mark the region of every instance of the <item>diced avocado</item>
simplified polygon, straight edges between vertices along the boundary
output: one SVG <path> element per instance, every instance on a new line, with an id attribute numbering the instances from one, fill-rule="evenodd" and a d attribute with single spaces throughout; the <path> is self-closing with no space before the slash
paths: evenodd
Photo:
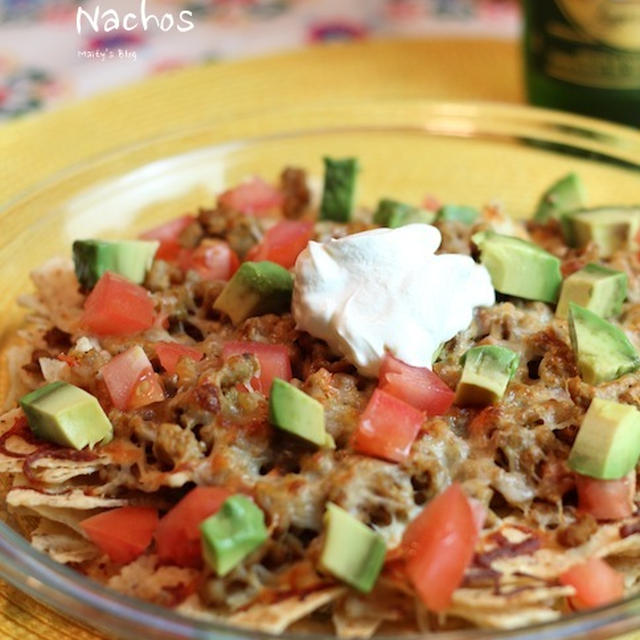
<path id="1" fill-rule="evenodd" d="M 386 551 L 386 545 L 382 537 L 343 509 L 332 503 L 328 503 L 324 517 L 325 531 L 325 538 L 324 545 L 320 558 L 320 564 L 321 568 L 358 590 L 365 593 L 370 592 L 374 586 L 384 562 Z"/>
<path id="2" fill-rule="evenodd" d="M 640 412 L 633 406 L 595 397 L 592 401 L 580 427 L 568 459 L 568 466 L 578 473 L 600 479 L 615 479 L 622 478 L 636 466 L 640 453 Z"/>
<path id="3" fill-rule="evenodd" d="M 436 222 L 446 221 L 459 222 L 469 225 L 473 224 L 479 216 L 478 210 L 472 207 L 452 204 L 448 204 L 441 207 L 438 211 L 436 217 Z"/>
<path id="4" fill-rule="evenodd" d="M 93 240 L 78 240 L 73 243 L 73 256 L 76 275 L 81 285 L 86 289 L 92 289 L 103 274 L 107 271 L 116 273 L 138 284 L 143 282 L 149 269 L 152 265 L 153 259 L 159 245 L 158 241 L 115 241 Z"/>
<path id="5" fill-rule="evenodd" d="M 277 378 L 272 383 L 269 398 L 269 419 L 272 424 L 299 437 L 311 442 L 319 446 L 333 448 L 335 445 L 332 437 L 327 432 L 325 428 L 324 408 L 318 401 L 284 380 Z"/>
<path id="6" fill-rule="evenodd" d="M 517 370 L 519 357 L 516 353 L 507 348 L 495 345 L 484 345 L 469 349 L 461 358 L 461 362 L 464 366 L 460 380 L 456 389 L 456 403 L 460 406 L 483 406 L 497 402 L 502 398 L 509 382 Z"/>
<path id="7" fill-rule="evenodd" d="M 592 242 L 597 246 L 600 257 L 607 258 L 618 250 L 637 246 L 636 237 L 640 227 L 640 209 L 636 208 L 615 207 L 579 211 L 568 215 L 566 219 L 568 227 L 565 236 L 567 243 L 582 249 Z"/>
<path id="8" fill-rule="evenodd" d="M 567 277 L 563 282 L 559 300 L 556 310 L 556 316 L 560 318 L 567 318 L 569 309 L 569 303 L 572 302 L 593 312 L 602 317 L 606 318 L 619 315 L 623 303 L 627 294 L 627 277 L 625 273 L 593 263 L 589 264 Z"/>
<path id="9" fill-rule="evenodd" d="M 377 224 L 391 228 L 395 228 L 409 224 L 420 223 L 431 224 L 435 218 L 435 213 L 425 210 L 397 201 L 389 199 L 381 199 L 378 204 L 373 220 Z"/>
<path id="10" fill-rule="evenodd" d="M 269 261 L 260 262 L 244 262 L 225 286 L 213 305 L 214 308 L 227 314 L 235 325 L 249 317 L 273 313 L 282 313 L 290 309 L 293 286 L 293 278 L 289 271 L 277 264 Z"/>
<path id="11" fill-rule="evenodd" d="M 473 234 L 472 240 L 481 251 L 480 261 L 489 271 L 494 288 L 501 293 L 527 299 L 553 303 L 557 300 L 562 280 L 560 268 L 560 260 L 535 244 L 515 237 L 502 235 L 489 230 Z"/>
<path id="12" fill-rule="evenodd" d="M 636 350 L 622 330 L 591 311 L 570 302 L 569 307 L 569 328 L 572 347 L 575 354 L 580 375 L 587 384 L 597 385 L 603 382 L 614 380 L 627 373 L 637 370 L 640 366 L 640 358 Z"/>
<path id="13" fill-rule="evenodd" d="M 550 219 L 555 219 L 559 221 L 565 233 L 570 232 L 566 222 L 566 217 L 568 213 L 584 208 L 586 201 L 586 191 L 581 179 L 576 173 L 570 173 L 556 182 L 544 192 L 538 204 L 534 219 L 539 222 L 546 222 Z"/>
<path id="14" fill-rule="evenodd" d="M 58 381 L 46 385 L 20 398 L 20 404 L 26 416 L 31 430 L 38 438 L 79 450 L 87 445 L 91 447 L 99 442 L 106 443 L 113 438 L 113 428 L 109 420 L 95 397 L 82 389 L 62 381 Z"/>
<path id="15" fill-rule="evenodd" d="M 330 220 L 338 222 L 349 222 L 352 218 L 359 164 L 356 158 L 336 159 L 325 157 L 324 162 L 325 167 L 324 186 L 320 210 L 320 218 L 324 220 Z"/>
<path id="16" fill-rule="evenodd" d="M 255 550 L 268 539 L 268 535 L 262 510 L 250 499 L 241 494 L 228 497 L 218 511 L 200 524 L 202 542 L 203 556 L 208 565 L 220 576 L 224 576 L 241 562 L 244 558 Z"/>

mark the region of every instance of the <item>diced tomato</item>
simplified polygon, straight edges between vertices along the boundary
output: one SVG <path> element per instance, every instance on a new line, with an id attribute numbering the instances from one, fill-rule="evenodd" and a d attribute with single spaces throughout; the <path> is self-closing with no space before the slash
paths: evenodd
<path id="1" fill-rule="evenodd" d="M 152 371 L 147 371 L 140 376 L 132 390 L 131 394 L 128 399 L 127 408 L 131 409 L 135 409 L 165 400 L 165 393 L 158 374 Z"/>
<path id="2" fill-rule="evenodd" d="M 158 555 L 162 562 L 182 566 L 197 567 L 201 565 L 200 523 L 204 520 L 218 511 L 222 504 L 231 494 L 225 489 L 218 487 L 196 487 L 183 497 L 160 521 L 156 534 L 156 539 Z"/>
<path id="3" fill-rule="evenodd" d="M 429 502 L 415 520 L 411 522 L 405 532 L 402 543 L 405 550 L 407 574 L 419 596 L 428 609 L 438 612 L 450 606 L 452 594 L 461 585 L 465 571 L 472 559 L 478 534 L 471 506 L 459 483 L 453 485 Z"/>
<path id="4" fill-rule="evenodd" d="M 203 357 L 203 353 L 195 348 L 177 343 L 167 342 L 160 342 L 155 345 L 156 353 L 160 361 L 161 366 L 170 374 L 176 373 L 176 368 L 180 358 L 185 357 L 199 362 Z"/>
<path id="5" fill-rule="evenodd" d="M 424 198 L 422 205 L 423 208 L 433 211 L 437 211 L 441 208 L 442 204 L 438 198 L 432 194 L 427 194 Z"/>
<path id="6" fill-rule="evenodd" d="M 164 400 L 165 396 L 160 381 L 144 351 L 141 347 L 136 345 L 119 354 L 100 369 L 113 405 L 120 410 L 133 409 Z"/>
<path id="7" fill-rule="evenodd" d="M 197 219 L 191 215 L 186 215 L 149 230 L 140 235 L 140 239 L 158 240 L 160 245 L 155 255 L 156 259 L 161 259 L 167 261 L 171 261 L 177 259 L 181 249 L 179 238 L 180 234 L 191 224 Z"/>
<path id="8" fill-rule="evenodd" d="M 278 345 L 246 341 L 226 342 L 223 348 L 223 356 L 225 360 L 234 355 L 249 353 L 255 355 L 260 365 L 260 374 L 250 382 L 253 388 L 267 395 L 269 392 L 274 378 L 280 378 L 286 381 L 290 380 L 292 376 L 291 363 L 287 347 L 283 345 Z"/>
<path id="9" fill-rule="evenodd" d="M 360 419 L 358 428 L 355 433 L 353 441 L 353 448 L 358 452 L 396 462 L 400 462 L 406 459 L 424 420 L 423 414 L 412 406 L 382 390 L 376 389 Z"/>
<path id="10" fill-rule="evenodd" d="M 181 268 L 185 271 L 191 269 L 195 271 L 205 280 L 229 280 L 241 263 L 236 253 L 232 250 L 226 241 L 214 239 L 205 239 L 196 249 L 190 250 L 184 249 L 180 252 L 178 260 Z"/>
<path id="11" fill-rule="evenodd" d="M 118 275 L 107 271 L 101 277 L 85 301 L 81 324 L 91 332 L 99 336 L 120 336 L 131 335 L 150 328 L 154 322 L 154 308 L 153 301 L 147 290 Z"/>
<path id="12" fill-rule="evenodd" d="M 247 255 L 247 260 L 254 261 L 261 261 L 266 260 L 277 263 L 288 269 L 293 267 L 298 256 L 307 245 L 313 235 L 313 222 L 287 220 L 277 224 L 267 231 L 261 242 L 250 250 Z"/>
<path id="13" fill-rule="evenodd" d="M 612 568 L 603 560 L 596 558 L 591 558 L 585 562 L 574 566 L 559 576 L 560 584 L 573 586 L 576 591 L 576 596 L 570 598 L 570 602 L 575 609 L 587 609 L 604 605 L 615 601 L 624 597 L 624 578 L 622 574 Z"/>
<path id="14" fill-rule="evenodd" d="M 618 480 L 603 480 L 576 474 L 576 481 L 578 496 L 578 505 L 580 510 L 589 513 L 599 520 L 616 520 L 631 516 L 634 510 L 633 500 L 635 493 L 635 469 L 628 475 Z"/>
<path id="15" fill-rule="evenodd" d="M 219 196 L 218 203 L 224 207 L 229 209 L 250 215 L 263 215 L 281 207 L 283 201 L 283 197 L 281 193 L 277 188 L 258 177 L 255 177 L 250 180 L 242 183 L 226 191 Z"/>
<path id="16" fill-rule="evenodd" d="M 448 410 L 453 402 L 455 394 L 435 373 L 426 368 L 410 366 L 388 353 L 381 366 L 379 377 L 379 387 L 394 396 L 431 415 L 442 415 Z"/>
<path id="17" fill-rule="evenodd" d="M 120 507 L 91 517 L 80 522 L 80 526 L 91 541 L 110 557 L 112 561 L 118 564 L 127 564 L 133 561 L 145 551 L 151 542 L 158 523 L 158 514 L 156 509 L 145 507 Z"/>

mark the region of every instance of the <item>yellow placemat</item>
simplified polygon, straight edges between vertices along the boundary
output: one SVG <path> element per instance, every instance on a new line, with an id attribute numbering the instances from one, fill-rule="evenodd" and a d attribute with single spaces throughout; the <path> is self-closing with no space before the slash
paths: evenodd
<path id="1" fill-rule="evenodd" d="M 288 105 L 324 102 L 335 99 L 394 98 L 443 98 L 455 100 L 488 100 L 512 102 L 522 101 L 518 44 L 510 41 L 436 39 L 410 41 L 388 40 L 318 46 L 294 53 L 232 63 L 214 63 L 168 74 L 45 114 L 30 116 L 0 127 L 0 204 L 61 169 L 133 142 L 220 119 Z"/>
<path id="2" fill-rule="evenodd" d="M 212 64 L 172 73 L 48 113 L 29 117 L 0 127 L 0 203 L 9 200 L 60 170 L 134 142 L 202 124 L 252 113 L 259 124 L 261 110 L 272 110 L 282 106 L 320 103 L 332 100 L 352 100 L 378 98 L 419 98 L 519 102 L 523 100 L 518 44 L 510 41 L 449 40 L 383 41 L 315 47 L 305 51 L 234 63 Z M 0 581 L 0 640 L 100 640 L 102 636 L 58 614 Z M 636 633 L 625 640 L 640 640 Z"/>

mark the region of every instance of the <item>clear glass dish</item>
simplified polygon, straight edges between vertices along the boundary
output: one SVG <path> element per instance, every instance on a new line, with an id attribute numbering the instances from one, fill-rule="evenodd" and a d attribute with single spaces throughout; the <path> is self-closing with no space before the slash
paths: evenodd
<path id="1" fill-rule="evenodd" d="M 77 237 L 131 235 L 157 222 L 213 202 L 215 192 L 252 173 L 272 180 L 285 164 L 304 166 L 318 179 L 323 155 L 357 155 L 363 166 L 360 201 L 371 206 L 382 195 L 420 202 L 428 192 L 446 201 L 477 205 L 499 198 L 512 215 L 523 218 L 531 213 L 541 192 L 552 180 L 573 169 L 581 174 L 590 191 L 589 204 L 637 204 L 640 199 L 640 132 L 586 118 L 524 107 L 474 103 L 458 104 L 403 101 L 329 105 L 310 109 L 291 109 L 220 122 L 125 149 L 59 174 L 0 210 L 0 345 L 5 344 L 23 316 L 15 298 L 30 289 L 28 271 L 53 255 L 67 254 L 72 240 Z M 0 576 L 37 599 L 77 619 L 122 638 L 155 640 L 245 638 L 268 637 L 262 634 L 186 619 L 168 610 L 120 596 L 40 554 L 6 524 L 0 522 Z M 556 622 L 507 632 L 470 631 L 441 634 L 442 640 L 610 638 L 640 627 L 640 596 L 599 610 L 570 616 Z M 0 401 L 6 385 L 7 371 L 0 371 Z"/>

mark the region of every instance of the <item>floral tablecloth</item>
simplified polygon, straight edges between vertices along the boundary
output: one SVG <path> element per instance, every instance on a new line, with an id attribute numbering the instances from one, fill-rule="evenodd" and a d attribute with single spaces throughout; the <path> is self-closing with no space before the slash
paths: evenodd
<path id="1" fill-rule="evenodd" d="M 148 76 L 179 67 L 293 49 L 318 42 L 396 36 L 448 37 L 461 35 L 512 38 L 517 36 L 519 25 L 517 0 L 74 0 L 0 0 L 0 120 L 134 82 Z M 79 7 L 92 16 L 110 11 L 122 18 L 128 12 L 178 16 L 184 11 L 194 27 L 185 33 L 175 29 L 164 32 L 150 24 L 148 29 L 124 30 L 122 24 L 107 31 L 104 21 L 96 33 L 85 16 L 78 34 L 77 15 Z"/>

